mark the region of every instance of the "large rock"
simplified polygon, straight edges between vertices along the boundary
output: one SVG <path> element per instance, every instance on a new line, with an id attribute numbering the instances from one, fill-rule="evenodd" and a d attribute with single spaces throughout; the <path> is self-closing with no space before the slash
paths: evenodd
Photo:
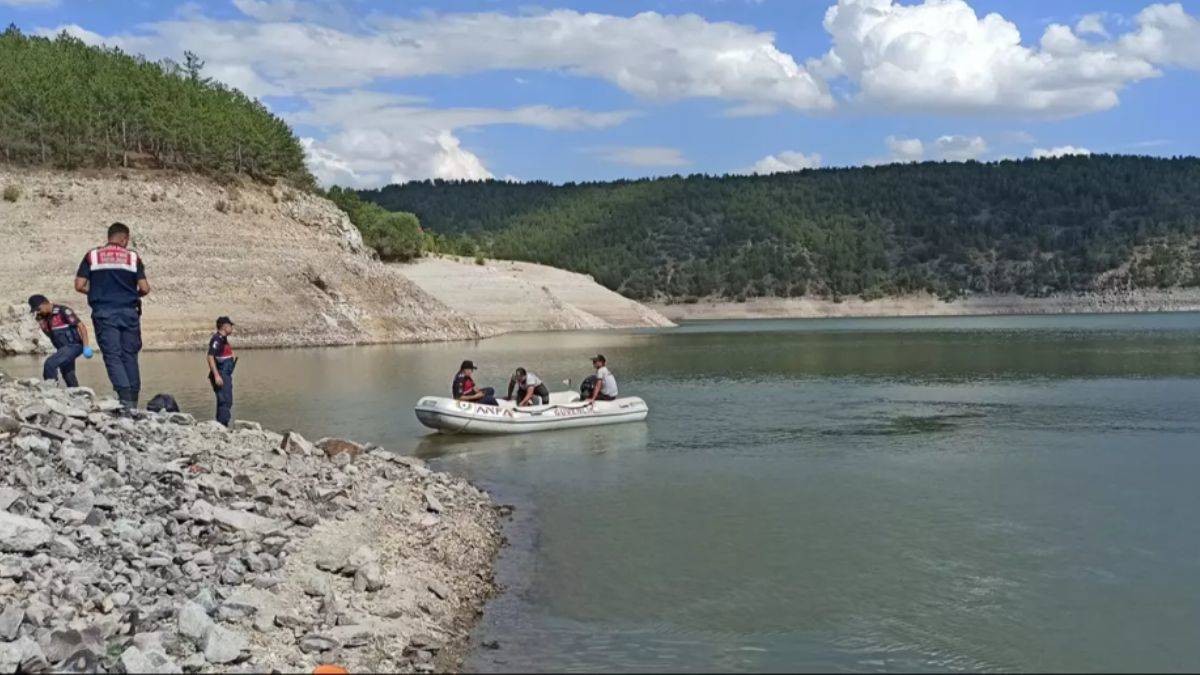
<path id="1" fill-rule="evenodd" d="M 211 512 L 213 520 L 229 528 L 254 534 L 265 535 L 280 531 L 286 526 L 283 522 L 245 511 L 213 506 Z"/>
<path id="2" fill-rule="evenodd" d="M 19 629 L 25 617 L 25 610 L 14 602 L 8 605 L 3 612 L 0 612 L 0 640 L 11 641 L 17 637 Z"/>
<path id="3" fill-rule="evenodd" d="M 40 521 L 25 517 L 4 512 L 0 512 L 0 551 L 9 552 L 30 552 L 48 543 L 52 537 L 52 532 L 50 528 Z"/>
<path id="4" fill-rule="evenodd" d="M 177 624 L 179 634 L 190 639 L 197 644 L 203 644 L 209 632 L 214 626 L 213 622 L 204 607 L 194 602 L 187 602 L 180 610 L 178 615 Z"/>
<path id="5" fill-rule="evenodd" d="M 324 438 L 317 442 L 317 447 L 324 451 L 327 457 L 331 459 L 340 454 L 346 454 L 351 458 L 357 458 L 364 450 L 364 446 L 344 439 L 332 438 Z"/>
<path id="6" fill-rule="evenodd" d="M 125 673 L 133 674 L 158 673 L 178 674 L 183 672 L 180 666 L 166 655 L 161 649 L 150 648 L 144 651 L 136 646 L 131 646 L 121 654 L 120 663 Z"/>
<path id="7" fill-rule="evenodd" d="M 295 431 L 287 431 L 284 436 L 281 442 L 280 449 L 288 453 L 304 455 L 314 455 L 317 451 L 314 445 Z"/>
<path id="8" fill-rule="evenodd" d="M 0 642 L 0 673 L 16 673 L 21 664 L 45 658 L 41 647 L 29 637 L 23 637 L 13 642 Z"/>
<path id="9" fill-rule="evenodd" d="M 238 660 L 247 646 L 247 639 L 240 634 L 220 626 L 214 626 L 208 633 L 204 646 L 204 656 L 209 663 L 220 664 L 226 664 Z"/>

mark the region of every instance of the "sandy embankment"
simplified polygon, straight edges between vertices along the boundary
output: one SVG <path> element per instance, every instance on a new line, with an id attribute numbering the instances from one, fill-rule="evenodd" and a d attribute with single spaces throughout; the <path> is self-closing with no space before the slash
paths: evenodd
<path id="1" fill-rule="evenodd" d="M 766 298 L 752 299 L 742 303 L 719 301 L 704 301 L 696 303 L 654 304 L 650 306 L 674 321 L 691 320 L 794 318 L 940 316 L 1105 313 L 1200 311 L 1200 289 L 1150 289 L 1137 291 L 1055 295 L 1044 298 L 1033 298 L 1011 295 L 977 296 L 946 302 L 931 295 L 914 295 L 868 301 L 853 296 L 836 303 L 829 300 L 805 298 Z"/>
<path id="2" fill-rule="evenodd" d="M 330 345 L 479 338 L 493 333 L 423 292 L 392 267 L 375 260 L 344 213 L 326 200 L 282 186 L 270 187 L 250 182 L 224 186 L 200 176 L 148 171 L 86 173 L 26 170 L 0 166 L 0 187 L 14 186 L 21 193 L 15 202 L 0 200 L 0 238 L 10 243 L 0 253 L 0 353 L 30 351 L 37 333 L 31 322 L 20 322 L 24 300 L 38 292 L 88 315 L 86 299 L 73 291 L 74 272 L 87 249 L 104 244 L 107 225 L 118 220 L 132 227 L 135 248 L 144 256 L 153 293 L 145 302 L 142 339 L 147 349 L 198 348 L 212 331 L 215 317 L 227 314 L 240 323 L 239 340 L 243 346 Z"/>
<path id="3" fill-rule="evenodd" d="M 603 287 L 588 276 L 538 264 L 503 260 L 486 260 L 482 266 L 470 258 L 430 256 L 415 262 L 394 266 L 397 270 L 422 290 L 457 312 L 470 317 L 482 326 L 499 331 L 576 330 L 671 326 L 672 322 L 658 312 Z"/>

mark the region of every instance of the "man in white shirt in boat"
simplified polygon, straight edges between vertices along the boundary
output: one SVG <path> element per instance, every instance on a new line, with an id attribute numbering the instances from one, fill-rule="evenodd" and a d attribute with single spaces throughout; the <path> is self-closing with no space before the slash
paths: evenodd
<path id="1" fill-rule="evenodd" d="M 602 355 L 596 355 L 592 360 L 592 364 L 596 371 L 594 377 L 595 382 L 588 400 L 590 402 L 599 401 L 611 401 L 616 399 L 619 393 L 615 378 L 606 365 L 606 358 Z"/>
<path id="2" fill-rule="evenodd" d="M 550 404 L 550 392 L 544 383 L 536 374 L 529 372 L 524 367 L 518 367 L 509 381 L 506 400 L 513 400 L 514 389 L 516 389 L 518 407 L 541 404 Z"/>

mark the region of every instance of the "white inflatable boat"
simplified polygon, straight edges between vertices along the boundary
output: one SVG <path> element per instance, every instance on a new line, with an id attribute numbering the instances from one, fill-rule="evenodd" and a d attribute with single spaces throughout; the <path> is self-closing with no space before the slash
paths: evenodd
<path id="1" fill-rule="evenodd" d="M 648 416 L 648 407 L 642 399 L 637 397 L 625 397 L 610 401 L 597 401 L 593 403 L 582 401 L 576 392 L 553 392 L 549 404 L 517 408 L 514 401 L 500 401 L 497 406 L 484 405 L 441 397 L 430 396 L 422 398 L 415 407 L 416 416 L 423 425 L 446 433 L 493 434 L 511 434 L 641 421 Z"/>

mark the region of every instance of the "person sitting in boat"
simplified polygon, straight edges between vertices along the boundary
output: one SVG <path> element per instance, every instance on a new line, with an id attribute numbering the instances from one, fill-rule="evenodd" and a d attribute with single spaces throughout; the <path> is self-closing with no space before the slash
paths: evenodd
<path id="1" fill-rule="evenodd" d="M 499 405 L 494 395 L 494 389 L 489 387 L 477 388 L 473 379 L 473 373 L 476 367 L 471 360 L 464 360 L 460 366 L 459 372 L 455 375 L 452 385 L 452 398 L 461 401 L 478 403 L 484 405 Z"/>
<path id="2" fill-rule="evenodd" d="M 550 400 L 550 393 L 543 381 L 536 374 L 528 372 L 524 367 L 518 367 L 509 381 L 506 400 L 513 400 L 514 389 L 516 390 L 518 407 L 530 405 L 549 404 Z"/>
<path id="3" fill-rule="evenodd" d="M 596 355 L 592 360 L 592 364 L 595 369 L 594 380 L 588 402 L 601 401 L 612 401 L 618 397 L 618 388 L 615 378 L 606 365 L 606 358 L 602 355 Z"/>

